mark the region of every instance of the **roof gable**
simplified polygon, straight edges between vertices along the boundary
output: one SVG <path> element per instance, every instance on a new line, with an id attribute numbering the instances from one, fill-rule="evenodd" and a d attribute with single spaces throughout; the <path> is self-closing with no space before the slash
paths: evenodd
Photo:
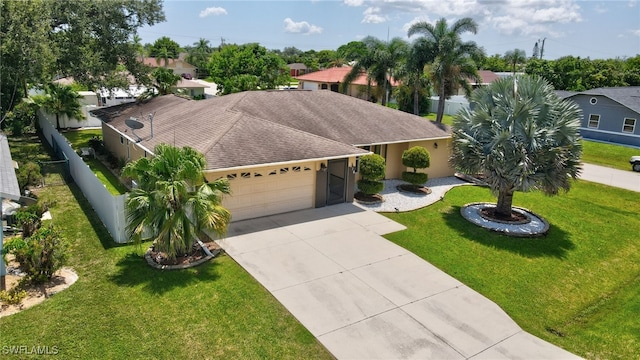
<path id="1" fill-rule="evenodd" d="M 640 114 L 640 86 L 630 87 L 597 88 L 576 93 L 567 97 L 571 97 L 579 95 L 597 95 L 604 96 Z"/>

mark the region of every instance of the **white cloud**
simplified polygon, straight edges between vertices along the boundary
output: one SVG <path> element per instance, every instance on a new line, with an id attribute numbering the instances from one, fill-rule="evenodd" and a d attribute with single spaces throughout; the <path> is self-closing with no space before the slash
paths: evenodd
<path id="1" fill-rule="evenodd" d="M 637 30 L 631 30 L 631 33 L 636 36 L 640 37 L 640 29 L 635 29 Z"/>
<path id="2" fill-rule="evenodd" d="M 421 15 L 417 17 L 416 17 L 409 22 L 404 24 L 402 28 L 405 33 L 407 33 L 410 27 L 415 24 L 419 22 L 425 22 L 433 24 L 434 22 L 426 15 Z"/>
<path id="3" fill-rule="evenodd" d="M 312 34 L 319 34 L 323 32 L 323 28 L 315 25 L 310 24 L 305 21 L 296 22 L 289 18 L 284 19 L 285 27 L 285 32 L 292 33 L 299 33 L 307 35 Z"/>
<path id="4" fill-rule="evenodd" d="M 412 14 L 418 18 L 428 16 L 434 19 L 444 17 L 451 23 L 463 17 L 472 17 L 480 24 L 481 30 L 487 31 L 496 30 L 503 34 L 534 34 L 538 36 L 555 35 L 559 34 L 558 25 L 582 21 L 582 11 L 578 0 L 459 0 L 373 0 L 364 2 L 357 0 L 344 0 L 345 4 L 352 5 L 361 5 L 366 4 L 368 8 L 363 14 L 362 22 L 377 23 L 385 21 L 393 17 L 393 13 Z M 631 0 L 629 6 L 636 4 L 637 0 Z M 407 29 L 415 20 L 403 26 Z"/>
<path id="5" fill-rule="evenodd" d="M 215 16 L 220 15 L 227 15 L 227 10 L 221 7 L 210 7 L 205 9 L 200 12 L 199 17 L 205 17 L 213 15 Z"/>
<path id="6" fill-rule="evenodd" d="M 363 5 L 364 1 L 365 0 L 344 0 L 344 4 L 348 6 L 358 7 L 359 6 Z"/>
<path id="7" fill-rule="evenodd" d="M 364 16 L 362 23 L 371 23 L 376 24 L 386 22 L 387 18 L 381 15 L 380 16 L 381 9 L 378 7 L 369 7 L 363 12 Z"/>

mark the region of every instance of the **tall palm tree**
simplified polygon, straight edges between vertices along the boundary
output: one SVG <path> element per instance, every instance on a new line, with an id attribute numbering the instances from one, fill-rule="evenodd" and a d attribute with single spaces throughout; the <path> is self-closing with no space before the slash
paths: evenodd
<path id="1" fill-rule="evenodd" d="M 65 115 L 69 118 L 74 118 L 81 121 L 87 117 L 81 112 L 82 107 L 79 100 L 83 97 L 69 86 L 63 85 L 56 83 L 50 83 L 45 88 L 45 96 L 42 101 L 41 105 L 48 111 L 56 115 L 56 129 L 60 130 L 60 123 L 59 119 L 60 115 Z"/>
<path id="2" fill-rule="evenodd" d="M 510 65 L 511 63 L 513 75 L 516 71 L 516 65 L 519 64 L 526 62 L 526 54 L 524 50 L 518 49 L 513 49 L 515 50 L 510 50 L 505 53 L 504 58 Z"/>
<path id="3" fill-rule="evenodd" d="M 434 25 L 427 22 L 419 22 L 412 25 L 408 31 L 409 38 L 415 34 L 421 34 L 426 42 L 429 42 L 436 55 L 433 64 L 430 68 L 434 82 L 438 89 L 439 100 L 436 121 L 441 123 L 444 112 L 445 99 L 454 94 L 458 86 L 462 86 L 468 93 L 470 89 L 467 79 L 478 79 L 477 70 L 472 60 L 479 58 L 483 51 L 473 42 L 463 42 L 460 35 L 467 32 L 476 34 L 478 26 L 472 18 L 462 18 L 449 27 L 445 18 L 441 18 Z"/>
<path id="4" fill-rule="evenodd" d="M 124 175 L 137 181 L 138 187 L 131 191 L 126 201 L 127 215 L 127 232 L 136 241 L 151 239 L 158 251 L 166 253 L 170 260 L 189 251 L 202 231 L 208 230 L 220 235 L 224 235 L 231 218 L 229 211 L 221 205 L 223 196 L 230 193 L 229 183 L 225 178 L 210 182 L 206 181 L 203 174 L 206 164 L 204 156 L 190 147 L 178 148 L 163 143 L 155 148 L 153 158 L 141 158 L 126 165 L 123 171 Z"/>
<path id="5" fill-rule="evenodd" d="M 471 97 L 472 110 L 464 110 L 458 114 L 453 123 L 453 147 L 451 162 L 460 172 L 471 174 L 483 174 L 492 191 L 498 196 L 496 214 L 510 218 L 514 191 L 540 190 L 549 195 L 556 195 L 561 189 L 569 191 L 571 178 L 576 179 L 580 171 L 580 158 L 582 150 L 579 132 L 581 113 L 579 108 L 573 101 L 560 99 L 555 93 L 553 87 L 543 78 L 535 76 L 515 76 L 495 81 L 489 86 L 476 90 Z"/>
<path id="6" fill-rule="evenodd" d="M 350 83 L 363 73 L 367 74 L 367 88 L 368 98 L 370 97 L 372 84 L 375 83 L 382 99 L 382 105 L 386 105 L 388 91 L 391 86 L 390 81 L 394 74 L 401 59 L 405 56 L 408 49 L 407 43 L 403 40 L 399 38 L 395 38 L 388 42 L 382 41 L 374 37 L 368 36 L 362 40 L 365 46 L 366 50 L 361 53 L 355 54 L 356 59 L 351 71 L 345 77 L 343 81 L 343 92 L 346 92 Z"/>

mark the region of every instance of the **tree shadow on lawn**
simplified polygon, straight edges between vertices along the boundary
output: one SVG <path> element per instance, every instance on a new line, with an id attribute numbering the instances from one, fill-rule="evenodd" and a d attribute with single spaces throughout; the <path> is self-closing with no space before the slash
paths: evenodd
<path id="1" fill-rule="evenodd" d="M 182 288 L 190 286 L 196 283 L 213 281 L 219 277 L 217 270 L 218 264 L 215 258 L 205 263 L 195 267 L 179 270 L 161 270 L 150 267 L 142 256 L 134 253 L 129 253 L 116 263 L 117 272 L 109 276 L 109 280 L 120 286 L 128 286 L 130 287 L 142 285 L 143 289 L 153 294 L 162 294 L 177 288 Z"/>
<path id="2" fill-rule="evenodd" d="M 507 250 L 522 256 L 531 258 L 551 256 L 562 259 L 566 258 L 567 252 L 575 248 L 575 244 L 570 240 L 570 234 L 554 224 L 550 224 L 549 230 L 545 236 L 528 238 L 529 237 L 513 237 L 505 235 L 483 228 L 468 221 L 461 214 L 461 206 L 453 206 L 453 211 L 443 214 L 443 217 L 447 226 L 460 234 L 464 238 L 484 245 L 493 248 Z"/>

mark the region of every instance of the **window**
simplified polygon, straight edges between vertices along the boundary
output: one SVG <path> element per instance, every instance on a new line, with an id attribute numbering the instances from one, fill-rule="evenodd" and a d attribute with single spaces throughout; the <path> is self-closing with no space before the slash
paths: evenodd
<path id="1" fill-rule="evenodd" d="M 628 133 L 633 133 L 635 129 L 636 119 L 632 118 L 625 118 L 624 120 L 623 127 L 622 131 Z"/>
<path id="2" fill-rule="evenodd" d="M 591 128 L 598 128 L 599 126 L 600 115 L 594 114 L 590 114 L 589 116 L 589 120 L 588 127 Z"/>
<path id="3" fill-rule="evenodd" d="M 233 180 L 237 178 L 237 174 L 235 173 L 231 174 L 229 174 L 226 176 L 228 180 Z"/>
<path id="4" fill-rule="evenodd" d="M 241 178 L 249 178 L 251 177 L 251 173 L 249 172 L 242 172 L 241 174 Z"/>
<path id="5" fill-rule="evenodd" d="M 590 99 L 590 104 L 594 105 L 597 104 L 597 98 L 593 97 L 591 98 Z"/>
<path id="6" fill-rule="evenodd" d="M 324 90 L 328 89 L 328 85 L 326 84 L 321 84 L 321 85 L 320 89 L 323 90 Z"/>
<path id="7" fill-rule="evenodd" d="M 120 143 L 123 144 L 124 144 L 124 140 L 123 136 L 120 136 Z"/>

